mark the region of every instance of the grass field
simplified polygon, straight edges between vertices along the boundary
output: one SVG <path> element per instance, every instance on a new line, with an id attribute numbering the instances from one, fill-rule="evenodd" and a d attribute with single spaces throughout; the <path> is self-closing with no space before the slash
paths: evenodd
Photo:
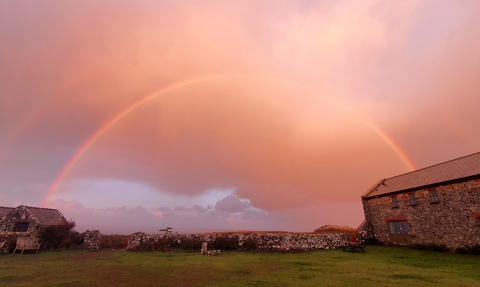
<path id="1" fill-rule="evenodd" d="M 224 253 L 218 256 L 203 256 L 193 253 L 169 252 L 170 253 L 130 252 L 122 250 L 106 250 L 95 252 L 78 251 L 44 252 L 36 254 L 0 256 L 0 286 L 480 286 L 480 257 L 478 256 L 399 248 L 375 246 L 367 246 L 366 253 L 356 252 L 343 252 L 342 249 L 313 251 L 301 253 L 242 253 L 238 252 Z"/>

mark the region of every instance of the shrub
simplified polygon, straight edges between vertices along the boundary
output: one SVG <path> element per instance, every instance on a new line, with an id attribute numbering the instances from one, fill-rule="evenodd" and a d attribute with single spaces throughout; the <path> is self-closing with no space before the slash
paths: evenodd
<path id="1" fill-rule="evenodd" d="M 247 251 L 256 250 L 258 248 L 258 244 L 256 240 L 253 238 L 250 237 L 246 239 L 245 240 L 242 245 L 242 249 Z"/>
<path id="2" fill-rule="evenodd" d="M 126 248 L 129 240 L 131 236 L 121 235 L 102 235 L 100 239 L 100 249 L 107 248 Z"/>
<path id="3" fill-rule="evenodd" d="M 143 242 L 139 242 L 141 243 L 135 248 L 135 251 L 160 251 L 167 252 L 169 251 L 171 246 L 174 245 L 173 240 L 167 237 L 160 237 L 156 240 L 152 238 Z"/>
<path id="4" fill-rule="evenodd" d="M 230 250 L 235 250 L 239 248 L 239 244 L 238 239 L 234 237 L 224 236 L 218 236 L 220 237 L 216 237 L 214 241 L 209 244 L 212 248 L 210 249 Z"/>
<path id="5" fill-rule="evenodd" d="M 15 235 L 0 235 L 0 244 L 2 247 L 0 248 L 0 252 L 4 252 L 11 253 L 13 252 L 16 246 L 17 236 Z M 2 242 L 3 244 L 3 245 L 1 244 Z"/>
<path id="6" fill-rule="evenodd" d="M 45 228 L 41 229 L 39 233 L 39 240 L 41 244 L 41 248 L 45 250 L 56 249 L 67 249 L 76 248 L 83 243 L 83 238 L 78 232 L 73 230 L 75 226 L 75 222 L 70 222 L 66 224 L 52 226 Z"/>
<path id="7" fill-rule="evenodd" d="M 203 242 L 200 238 L 194 237 L 190 237 L 192 238 L 187 238 L 179 239 L 180 242 L 176 241 L 176 246 L 170 246 L 173 248 L 177 248 L 181 250 L 200 250 Z"/>

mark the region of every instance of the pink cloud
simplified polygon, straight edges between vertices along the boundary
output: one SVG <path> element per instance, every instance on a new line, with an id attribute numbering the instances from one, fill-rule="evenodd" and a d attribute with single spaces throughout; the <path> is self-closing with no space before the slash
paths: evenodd
<path id="1" fill-rule="evenodd" d="M 0 72 L 0 188 L 9 192 L 3 196 L 7 202 L 41 202 L 50 185 L 71 157 L 99 127 L 142 98 L 175 83 L 212 74 L 237 76 L 189 84 L 165 94 L 134 110 L 105 132 L 79 160 L 60 186 L 62 192 L 69 193 L 68 181 L 79 179 L 93 180 L 106 178 L 145 183 L 159 191 L 181 196 L 198 196 L 212 188 L 235 189 L 236 193 L 217 202 L 214 209 L 201 206 L 173 208 L 161 207 L 154 211 L 138 208 L 117 207 L 93 212 L 97 216 L 109 214 L 108 224 L 117 224 L 113 218 L 123 213 L 145 219 L 181 221 L 174 211 L 226 219 L 233 212 L 241 212 L 244 220 L 259 218 L 269 221 L 269 211 L 292 215 L 292 226 L 317 213 L 311 204 L 322 206 L 346 222 L 354 222 L 347 215 L 327 206 L 359 204 L 354 216 L 362 217 L 359 196 L 380 178 L 392 176 L 408 171 L 401 159 L 382 138 L 361 121 L 366 118 L 392 138 L 419 168 L 477 151 L 480 147 L 480 116 L 475 107 L 480 105 L 477 91 L 480 68 L 479 4 L 475 1 L 458 3 L 413 1 L 405 2 L 312 2 L 307 6 L 292 2 L 272 3 L 267 6 L 242 1 L 226 4 L 222 1 L 185 5 L 178 2 L 119 3 L 112 1 L 78 3 L 64 3 L 53 6 L 36 4 L 35 9 L 16 3 L 1 3 L 0 15 L 0 57 L 3 67 Z M 64 209 L 78 212 L 78 216 L 92 219 L 86 209 L 70 203 Z M 321 213 L 323 219 L 335 220 L 334 216 Z"/>

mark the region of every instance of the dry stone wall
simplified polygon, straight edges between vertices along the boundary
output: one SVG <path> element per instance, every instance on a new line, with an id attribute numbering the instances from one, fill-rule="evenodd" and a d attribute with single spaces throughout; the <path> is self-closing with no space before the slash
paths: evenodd
<path id="1" fill-rule="evenodd" d="M 86 230 L 84 234 L 83 248 L 85 249 L 92 250 L 99 249 L 102 235 L 100 231 L 98 230 Z"/>
<path id="2" fill-rule="evenodd" d="M 390 244 L 390 233 L 386 219 L 408 219 L 409 233 L 412 244 L 424 245 L 429 244 L 442 245 L 451 250 L 467 246 L 480 245 L 480 218 L 475 216 L 480 213 L 480 178 L 467 181 L 430 188 L 423 189 L 396 195 L 398 200 L 398 207 L 393 207 L 390 196 L 385 196 L 376 198 L 362 199 L 366 217 L 370 230 L 366 231 L 364 236 L 372 237 L 386 244 Z M 434 188 L 438 193 L 439 202 L 431 204 L 428 191 Z M 414 193 L 417 200 L 417 205 L 411 205 L 409 200 L 408 193 Z"/>
<path id="3" fill-rule="evenodd" d="M 5 234 L 3 235 L 11 234 L 19 236 L 28 236 L 36 238 L 41 228 L 36 217 L 29 212 L 27 207 L 23 206 L 18 207 L 20 208 L 15 209 L 13 214 L 9 213 L 3 216 L 0 221 L 0 234 Z M 23 232 L 14 232 L 14 225 L 19 221 L 28 223 L 28 229 Z"/>
<path id="4" fill-rule="evenodd" d="M 313 234 L 291 233 L 259 233 L 241 234 L 237 233 L 227 234 L 147 234 L 139 232 L 132 235 L 127 246 L 127 250 L 138 250 L 139 246 L 144 243 L 154 243 L 164 239 L 171 241 L 180 243 L 184 240 L 190 240 L 194 239 L 209 243 L 214 241 L 217 237 L 226 236 L 237 239 L 240 248 L 247 239 L 256 241 L 256 250 L 275 251 L 308 250 L 319 249 L 334 249 L 343 246 L 349 239 L 349 234 L 344 233 L 334 234 Z"/>

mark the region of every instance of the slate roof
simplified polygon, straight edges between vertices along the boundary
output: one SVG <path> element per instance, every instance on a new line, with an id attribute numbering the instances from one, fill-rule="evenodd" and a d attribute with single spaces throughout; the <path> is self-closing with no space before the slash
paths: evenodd
<path id="1" fill-rule="evenodd" d="M 21 207 L 26 208 L 38 221 L 41 226 L 48 226 L 55 225 L 64 224 L 68 222 L 62 214 L 61 212 L 55 209 L 45 208 L 26 206 L 19 206 L 15 208 L 11 207 L 0 207 L 0 218 L 2 217 L 11 211 L 15 210 Z"/>
<path id="2" fill-rule="evenodd" d="M 455 159 L 435 165 L 397 176 L 381 180 L 377 183 L 365 193 L 361 197 L 366 198 L 393 193 L 399 192 L 450 181 L 480 175 L 480 152 L 474 154 Z"/>
<path id="3" fill-rule="evenodd" d="M 32 215 L 36 217 L 40 225 L 45 226 L 47 226 L 63 224 L 67 223 L 67 221 L 60 211 L 59 211 L 55 209 L 43 208 L 26 206 Z"/>
<path id="4" fill-rule="evenodd" d="M 10 207 L 6 207 L 0 206 L 0 218 L 7 214 L 9 212 L 15 208 Z"/>

